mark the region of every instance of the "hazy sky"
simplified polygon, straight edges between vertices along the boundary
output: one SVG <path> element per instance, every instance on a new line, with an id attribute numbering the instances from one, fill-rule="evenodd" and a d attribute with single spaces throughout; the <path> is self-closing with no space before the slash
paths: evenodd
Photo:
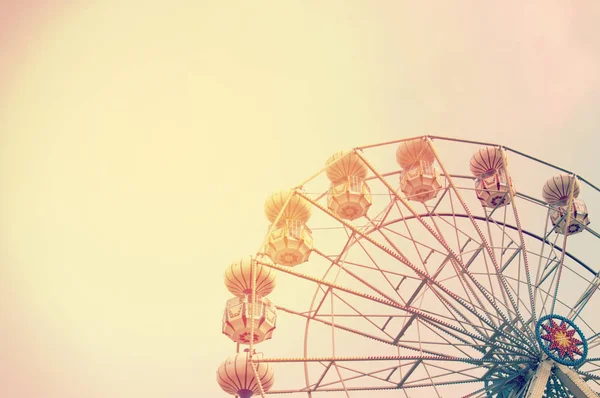
<path id="1" fill-rule="evenodd" d="M 215 382 L 215 369 L 236 348 L 220 331 L 223 304 L 229 296 L 222 283 L 222 272 L 231 261 L 258 250 L 267 225 L 262 202 L 271 191 L 292 186 L 318 169 L 334 151 L 363 144 L 430 133 L 500 143 L 556 163 L 600 183 L 597 161 L 600 108 L 600 3 L 596 1 L 502 1 L 435 1 L 426 5 L 411 1 L 299 1 L 237 2 L 126 0 L 63 2 L 0 0 L 0 121 L 0 396 L 30 398 L 225 397 Z"/>

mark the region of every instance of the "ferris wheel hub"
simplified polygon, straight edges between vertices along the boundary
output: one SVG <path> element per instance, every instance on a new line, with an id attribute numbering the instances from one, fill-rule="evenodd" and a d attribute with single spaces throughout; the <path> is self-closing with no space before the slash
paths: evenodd
<path id="1" fill-rule="evenodd" d="M 550 314 L 539 319 L 536 325 L 536 338 L 540 347 L 550 359 L 560 364 L 573 367 L 581 364 L 585 361 L 588 351 L 588 346 L 587 341 L 582 332 L 574 322 L 566 317 L 554 314 Z"/>

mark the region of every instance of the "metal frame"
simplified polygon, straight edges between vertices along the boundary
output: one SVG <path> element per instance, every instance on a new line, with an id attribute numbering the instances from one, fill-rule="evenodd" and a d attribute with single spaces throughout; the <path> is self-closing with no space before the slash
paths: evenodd
<path id="1" fill-rule="evenodd" d="M 302 357 L 250 359 L 255 363 L 264 362 L 285 364 L 300 363 L 304 368 L 304 385 L 264 392 L 260 386 L 260 394 L 298 394 L 311 397 L 316 392 L 340 393 L 342 397 L 361 391 L 418 389 L 428 397 L 442 397 L 448 386 L 477 383 L 465 397 L 497 397 L 546 396 L 569 397 L 569 393 L 587 397 L 591 387 L 572 387 L 585 382 L 600 389 L 600 328 L 599 321 L 584 319 L 583 311 L 591 302 L 600 282 L 597 272 L 567 250 L 569 234 L 551 239 L 554 230 L 547 217 L 543 234 L 523 229 L 519 215 L 522 207 L 532 206 L 548 213 L 550 207 L 538 199 L 519 192 L 511 193 L 509 206 L 480 210 L 468 202 L 474 188 L 456 182 L 474 178 L 449 171 L 433 142 L 438 141 L 499 147 L 494 144 L 434 136 L 422 136 L 354 148 L 373 175 L 366 180 L 378 187 L 371 192 L 387 199 L 375 217 L 367 217 L 364 225 L 348 222 L 330 211 L 321 201 L 327 194 L 316 188 L 317 195 L 309 195 L 303 189 L 317 180 L 324 168 L 295 188 L 295 194 L 306 198 L 325 218 L 336 222 L 336 229 L 329 228 L 324 232 L 345 234 L 345 243 L 335 255 L 320 250 L 317 237 L 312 255 L 328 266 L 321 277 L 300 272 L 301 266 L 293 269 L 265 262 L 261 264 L 317 285 L 310 306 L 305 312 L 282 305 L 277 309 L 306 322 Z M 398 175 L 397 170 L 378 171 L 365 153 L 372 149 L 395 145 L 413 139 L 425 139 L 435 155 L 445 185 L 435 200 L 423 205 L 408 201 L 387 178 Z M 535 327 L 539 317 L 564 311 L 570 321 L 575 321 L 588 332 L 589 356 L 571 369 L 548 363 L 537 341 Z M 386 347 L 397 355 L 359 355 L 352 357 L 335 354 L 340 348 L 336 336 L 341 333 Z M 309 354 L 311 325 L 323 325 L 331 331 L 330 355 L 314 357 Z M 500 147 L 507 152 L 572 175 L 600 194 L 600 189 L 574 173 L 510 148 Z M 565 296 L 564 283 L 583 287 L 573 305 Z M 535 242 L 541 243 L 537 253 L 527 249 Z M 371 280 L 360 275 L 367 271 L 378 277 Z M 588 226 L 589 236 L 596 238 L 600 236 Z M 351 287 L 337 281 L 343 279 L 350 281 Z M 546 392 L 533 392 L 542 384 Z M 321 370 L 314 373 L 316 363 Z"/>

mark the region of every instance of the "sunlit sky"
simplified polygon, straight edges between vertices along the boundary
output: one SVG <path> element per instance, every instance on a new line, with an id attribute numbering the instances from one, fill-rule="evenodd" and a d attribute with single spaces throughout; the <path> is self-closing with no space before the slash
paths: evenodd
<path id="1" fill-rule="evenodd" d="M 0 0 L 0 191 L 0 396 L 25 398 L 226 397 L 215 382 L 215 369 L 236 348 L 221 332 L 222 307 L 229 295 L 222 282 L 223 269 L 232 261 L 259 249 L 267 224 L 262 205 L 270 192 L 295 185 L 319 169 L 333 152 L 359 145 L 431 133 L 499 143 L 561 165 L 599 183 L 600 69 L 599 1 L 515 1 L 443 1 L 422 3 L 405 1 L 307 1 L 235 2 L 128 0 L 61 2 Z"/>

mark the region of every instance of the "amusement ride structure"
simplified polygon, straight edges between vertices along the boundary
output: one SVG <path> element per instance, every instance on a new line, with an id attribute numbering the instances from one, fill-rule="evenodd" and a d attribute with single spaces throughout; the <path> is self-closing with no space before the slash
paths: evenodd
<path id="1" fill-rule="evenodd" d="M 324 168 L 294 188 L 277 192 L 268 197 L 264 210 L 270 225 L 258 253 L 233 262 L 225 271 L 225 285 L 234 297 L 227 301 L 222 326 L 223 333 L 236 344 L 237 352 L 217 369 L 217 381 L 225 392 L 242 398 L 283 394 L 295 397 L 366 397 L 379 396 L 515 398 L 568 397 L 597 397 L 600 390 L 600 302 L 597 257 L 594 252 L 600 235 L 591 229 L 585 197 L 591 212 L 600 200 L 600 190 L 580 176 L 549 163 L 500 145 L 430 136 L 423 136 L 361 147 L 336 153 L 324 163 Z"/>

